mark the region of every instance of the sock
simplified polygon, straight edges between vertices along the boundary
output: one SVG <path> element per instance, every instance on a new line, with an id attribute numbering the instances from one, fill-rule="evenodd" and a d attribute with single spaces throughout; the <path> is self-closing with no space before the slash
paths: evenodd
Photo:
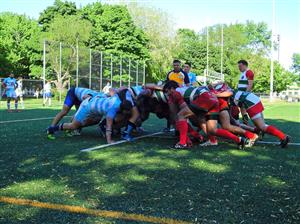
<path id="1" fill-rule="evenodd" d="M 15 108 L 17 111 L 18 107 L 18 103 L 15 103 Z"/>
<path id="2" fill-rule="evenodd" d="M 187 120 L 178 120 L 180 121 L 176 121 L 176 129 L 179 131 L 180 135 L 180 144 L 184 145 L 187 144 L 187 139 L 188 127 Z"/>
<path id="3" fill-rule="evenodd" d="M 252 139 L 254 137 L 254 133 L 253 133 L 249 131 L 245 131 L 245 132 L 244 136 L 249 139 Z"/>
<path id="4" fill-rule="evenodd" d="M 216 134 L 214 135 L 225 138 L 230 139 L 237 143 L 237 144 L 240 143 L 240 139 L 239 137 L 224 129 L 217 129 L 216 132 Z"/>
<path id="5" fill-rule="evenodd" d="M 192 137 L 197 138 L 201 138 L 202 137 L 199 133 L 194 130 L 190 124 L 188 124 L 188 132 Z"/>
<path id="6" fill-rule="evenodd" d="M 10 110 L 10 103 L 7 103 L 7 109 Z"/>
<path id="7" fill-rule="evenodd" d="M 210 142 L 215 143 L 217 142 L 217 138 L 216 137 L 212 135 L 208 135 L 208 138 Z"/>
<path id="8" fill-rule="evenodd" d="M 52 130 L 55 132 L 61 130 L 63 130 L 63 125 L 64 123 L 60 124 L 57 125 L 53 126 L 52 125 Z"/>
<path id="9" fill-rule="evenodd" d="M 270 125 L 266 128 L 265 132 L 269 134 L 277 137 L 281 140 L 283 140 L 285 138 L 285 134 L 276 128 L 276 127 Z"/>
<path id="10" fill-rule="evenodd" d="M 126 127 L 126 131 L 130 136 L 130 134 L 132 131 L 132 130 L 136 128 L 136 125 L 133 123 L 129 121 L 128 120 L 127 129 Z"/>

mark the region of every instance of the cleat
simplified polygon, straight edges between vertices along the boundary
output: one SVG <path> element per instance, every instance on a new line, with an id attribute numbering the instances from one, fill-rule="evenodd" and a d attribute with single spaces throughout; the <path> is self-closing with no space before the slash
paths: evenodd
<path id="1" fill-rule="evenodd" d="M 242 137 L 240 137 L 240 143 L 238 143 L 238 148 L 242 150 L 249 144 L 249 139 Z"/>
<path id="2" fill-rule="evenodd" d="M 253 138 L 249 139 L 248 144 L 245 146 L 248 147 L 248 148 L 253 146 L 258 138 L 259 138 L 259 136 L 255 134 Z"/>
<path id="3" fill-rule="evenodd" d="M 71 132 L 72 136 L 80 136 L 81 134 L 81 130 L 83 129 L 79 128 L 77 129 L 76 129 Z"/>
<path id="4" fill-rule="evenodd" d="M 57 138 L 53 135 L 55 134 L 47 134 L 47 138 L 50 140 L 55 140 Z"/>
<path id="5" fill-rule="evenodd" d="M 8 113 L 12 113 L 14 111 L 10 109 L 7 110 Z"/>
<path id="6" fill-rule="evenodd" d="M 284 139 L 280 141 L 280 144 L 281 148 L 285 148 L 288 144 L 290 141 L 290 136 L 286 135 Z"/>
<path id="7" fill-rule="evenodd" d="M 173 146 L 172 148 L 175 149 L 190 149 L 191 147 L 187 144 L 185 144 L 183 145 L 178 142 L 178 143 Z"/>
<path id="8" fill-rule="evenodd" d="M 136 129 L 137 133 L 142 134 L 145 132 L 144 128 L 142 127 L 137 127 Z"/>
<path id="9" fill-rule="evenodd" d="M 130 134 L 129 134 L 125 132 L 122 136 L 122 140 L 123 139 L 127 141 L 133 141 L 132 135 L 131 137 Z"/>
<path id="10" fill-rule="evenodd" d="M 218 141 L 212 142 L 210 140 L 206 141 L 199 145 L 204 147 L 211 146 L 217 146 L 218 145 Z"/>
<path id="11" fill-rule="evenodd" d="M 67 130 L 64 131 L 65 136 L 70 137 L 74 136 L 73 135 L 71 131 Z"/>
<path id="12" fill-rule="evenodd" d="M 204 138 L 202 138 L 204 137 L 200 135 L 198 136 L 192 136 L 192 142 L 198 143 L 201 144 L 205 142 Z"/>

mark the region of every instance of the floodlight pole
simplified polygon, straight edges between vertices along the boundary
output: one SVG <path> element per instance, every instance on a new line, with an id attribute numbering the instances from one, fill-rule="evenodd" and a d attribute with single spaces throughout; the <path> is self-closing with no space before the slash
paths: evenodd
<path id="1" fill-rule="evenodd" d="M 276 1 L 272 0 L 272 27 L 271 44 L 271 60 L 270 77 L 270 102 L 274 101 L 273 100 L 273 83 L 274 79 L 273 75 L 274 71 L 274 37 L 275 21 L 275 2 Z"/>

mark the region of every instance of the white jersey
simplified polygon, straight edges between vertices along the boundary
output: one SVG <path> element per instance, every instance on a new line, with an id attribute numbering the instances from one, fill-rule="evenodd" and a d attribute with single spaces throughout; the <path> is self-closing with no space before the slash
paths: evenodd
<path id="1" fill-rule="evenodd" d="M 44 92 L 47 93 L 51 93 L 51 84 L 50 83 L 46 83 L 44 87 Z"/>

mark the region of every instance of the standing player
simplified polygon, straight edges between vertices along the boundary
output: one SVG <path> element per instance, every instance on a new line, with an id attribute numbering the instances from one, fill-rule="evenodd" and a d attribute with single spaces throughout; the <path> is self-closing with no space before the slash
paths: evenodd
<path id="1" fill-rule="evenodd" d="M 189 86 L 190 84 L 189 78 L 188 74 L 181 69 L 181 64 L 180 60 L 175 59 L 173 62 L 173 70 L 172 70 L 167 74 L 166 81 L 175 81 L 180 87 L 183 86 Z M 164 129 L 165 132 L 169 132 L 170 130 L 171 123 L 174 123 L 174 119 L 173 121 L 171 117 L 171 121 L 167 121 L 167 127 L 165 128 Z"/>
<path id="2" fill-rule="evenodd" d="M 259 97 L 252 93 L 250 92 L 238 91 L 236 92 L 235 92 L 233 96 L 233 100 L 235 104 L 245 108 L 245 109 L 247 113 L 258 130 L 259 130 L 279 138 L 280 142 L 280 146 L 283 148 L 287 146 L 290 140 L 290 137 L 275 127 L 271 125 L 267 125 L 264 120 L 263 113 L 264 108 L 261 101 Z"/>
<path id="3" fill-rule="evenodd" d="M 252 92 L 253 87 L 254 83 L 254 75 L 253 71 L 248 68 L 248 62 L 245 60 L 241 60 L 239 61 L 238 62 L 238 67 L 241 73 L 238 83 L 237 89 L 240 91 Z M 246 110 L 242 107 L 241 106 L 241 111 L 243 122 L 244 124 L 248 124 L 249 117 L 247 115 Z"/>
<path id="4" fill-rule="evenodd" d="M 47 101 L 48 101 L 48 105 L 51 106 L 51 100 L 52 96 L 51 91 L 51 81 L 47 81 L 47 82 L 44 87 L 44 100 L 43 105 L 44 107 Z"/>
<path id="5" fill-rule="evenodd" d="M 10 105 L 11 98 L 15 100 L 15 111 L 18 112 L 18 98 L 17 98 L 15 90 L 18 86 L 16 79 L 14 78 L 14 74 L 12 73 L 10 73 L 9 77 L 5 78 L 2 84 L 5 89 L 5 93 L 7 97 L 7 106 L 8 112 L 12 112 Z"/>
<path id="6" fill-rule="evenodd" d="M 190 86 L 195 86 L 197 85 L 196 74 L 190 71 L 191 69 L 191 64 L 190 62 L 186 62 L 183 67 L 183 71 L 187 74 L 188 74 L 189 79 L 190 83 Z"/>
<path id="7" fill-rule="evenodd" d="M 18 77 L 17 86 L 16 92 L 16 96 L 20 99 L 22 109 L 24 109 L 23 93 L 23 79 L 20 75 L 20 77 Z"/>

